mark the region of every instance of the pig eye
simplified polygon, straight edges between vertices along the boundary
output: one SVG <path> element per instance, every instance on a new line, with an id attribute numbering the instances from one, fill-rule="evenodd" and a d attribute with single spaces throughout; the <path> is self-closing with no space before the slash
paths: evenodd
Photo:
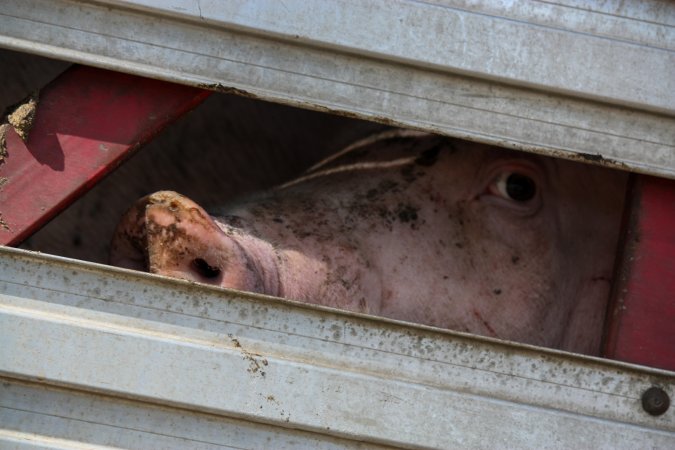
<path id="1" fill-rule="evenodd" d="M 536 182 L 529 176 L 516 172 L 506 172 L 498 178 L 494 185 L 496 189 L 495 193 L 505 198 L 520 202 L 526 202 L 533 199 L 537 192 Z"/>

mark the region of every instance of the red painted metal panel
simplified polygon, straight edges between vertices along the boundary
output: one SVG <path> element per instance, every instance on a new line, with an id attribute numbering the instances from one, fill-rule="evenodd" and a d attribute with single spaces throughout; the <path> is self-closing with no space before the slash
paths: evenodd
<path id="1" fill-rule="evenodd" d="M 612 302 L 609 312 L 604 350 L 606 357 L 675 371 L 675 181 L 640 175 L 633 175 L 628 201 L 628 208 L 625 223 L 626 229 L 625 240 L 619 260 Z"/>
<path id="2" fill-rule="evenodd" d="M 25 144 L 11 128 L 6 137 L 8 154 L 0 168 L 0 244 L 17 245 L 81 195 L 115 167 L 134 150 L 149 140 L 173 121 L 206 99 L 210 91 L 83 66 L 75 66 L 64 73 L 41 91 L 34 123 Z"/>

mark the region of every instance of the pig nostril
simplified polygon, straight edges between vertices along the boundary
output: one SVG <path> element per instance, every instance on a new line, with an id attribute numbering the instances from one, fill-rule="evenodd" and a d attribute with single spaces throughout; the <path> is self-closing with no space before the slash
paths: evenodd
<path id="1" fill-rule="evenodd" d="M 221 272 L 220 268 L 213 266 L 209 265 L 205 260 L 201 258 L 197 258 L 192 261 L 192 265 L 200 275 L 207 279 L 211 279 L 215 278 L 219 276 Z"/>

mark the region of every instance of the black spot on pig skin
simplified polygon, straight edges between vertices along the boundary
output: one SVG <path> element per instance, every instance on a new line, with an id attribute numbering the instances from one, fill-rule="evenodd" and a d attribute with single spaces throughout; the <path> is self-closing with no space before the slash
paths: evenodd
<path id="1" fill-rule="evenodd" d="M 417 215 L 417 209 L 411 206 L 407 205 L 399 205 L 397 212 L 398 217 L 401 222 L 411 222 L 417 220 L 418 216 Z"/>
<path id="2" fill-rule="evenodd" d="M 439 144 L 432 148 L 424 151 L 421 154 L 415 161 L 416 164 L 421 166 L 430 167 L 437 162 L 439 153 L 441 149 L 441 145 Z"/>
<path id="3" fill-rule="evenodd" d="M 400 172 L 404 180 L 408 183 L 413 183 L 417 178 L 417 174 L 414 173 L 414 166 L 410 165 L 403 167 Z"/>

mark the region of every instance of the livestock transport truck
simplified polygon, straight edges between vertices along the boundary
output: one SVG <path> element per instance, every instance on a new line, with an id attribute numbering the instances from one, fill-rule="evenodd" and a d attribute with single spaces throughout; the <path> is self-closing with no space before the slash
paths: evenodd
<path id="1" fill-rule="evenodd" d="M 669 403 L 675 392 L 675 154 L 675 4 L 667 0 L 627 1 L 556 0 L 541 2 L 371 0 L 366 1 L 4 0 L 0 8 L 0 46 L 6 49 L 4 61 L 18 61 L 15 51 L 75 63 L 31 98 L 9 111 L 3 125 L 0 170 L 0 385 L 0 448 L 178 448 L 675 448 L 675 412 Z M 631 173 L 620 248 L 605 327 L 602 358 L 586 356 L 247 294 L 28 250 L 18 246 L 173 121 L 216 92 L 234 94 L 613 168 Z M 25 69 L 19 63 L 0 68 L 4 87 Z"/>

